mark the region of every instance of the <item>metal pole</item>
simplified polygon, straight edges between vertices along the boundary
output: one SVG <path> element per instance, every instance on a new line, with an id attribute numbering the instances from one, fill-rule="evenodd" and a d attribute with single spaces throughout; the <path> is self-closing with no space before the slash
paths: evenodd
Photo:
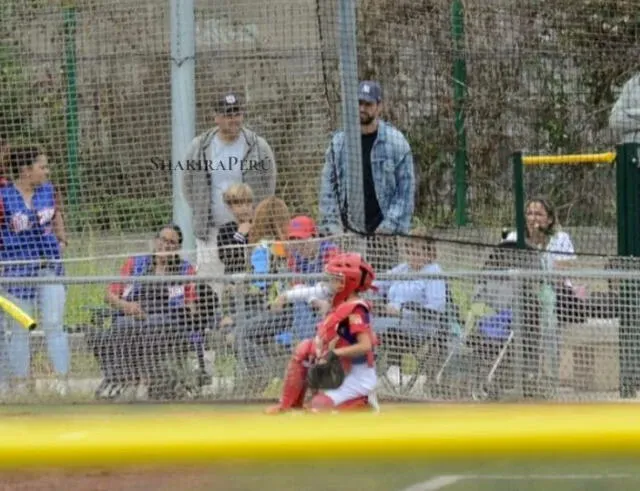
<path id="1" fill-rule="evenodd" d="M 517 246 L 520 250 L 525 248 L 525 231 L 524 200 L 523 163 L 522 154 L 521 152 L 517 152 L 512 155 L 513 180 L 515 208 L 515 212 L 517 240 Z"/>
<path id="2" fill-rule="evenodd" d="M 458 226 L 465 226 L 468 220 L 466 203 L 467 193 L 467 143 L 465 127 L 465 104 L 467 83 L 466 76 L 464 20 L 464 7 L 461 0 L 453 0 L 451 7 L 451 13 L 453 48 L 454 52 L 453 79 L 456 142 L 455 159 L 456 205 L 456 221 Z"/>
<path id="3" fill-rule="evenodd" d="M 344 224 L 359 232 L 365 232 L 364 210 L 362 162 L 361 133 L 359 118 L 358 85 L 357 41 L 356 30 L 356 15 L 355 0 L 338 0 L 338 28 L 340 72 L 342 95 L 342 125 L 345 137 L 345 147 L 347 163 L 346 167 L 347 177 L 347 207 L 346 214 L 349 224 Z M 366 192 L 374 192 L 372 189 Z"/>
<path id="4" fill-rule="evenodd" d="M 628 202 L 628 197 L 627 184 L 629 180 L 628 160 L 629 156 L 628 149 L 629 145 L 618 145 L 616 149 L 617 209 L 617 235 L 618 255 L 622 256 L 626 256 L 630 255 L 629 237 Z"/>
<path id="5" fill-rule="evenodd" d="M 76 69 L 77 65 L 76 54 L 76 11 L 75 2 L 66 1 L 63 10 L 64 16 L 65 64 L 66 84 L 66 108 L 65 112 L 67 140 L 68 197 L 70 206 L 69 221 L 67 225 L 72 230 L 76 229 L 80 183 L 78 173 L 78 153 L 79 131 L 77 101 L 77 90 Z"/>
<path id="6" fill-rule="evenodd" d="M 172 131 L 172 164 L 173 206 L 173 221 L 182 228 L 184 239 L 183 247 L 190 259 L 195 260 L 195 240 L 191 218 L 191 212 L 182 192 L 183 173 L 176 162 L 184 160 L 189 144 L 195 136 L 195 17 L 193 0 L 170 0 L 171 32 L 171 69 Z"/>

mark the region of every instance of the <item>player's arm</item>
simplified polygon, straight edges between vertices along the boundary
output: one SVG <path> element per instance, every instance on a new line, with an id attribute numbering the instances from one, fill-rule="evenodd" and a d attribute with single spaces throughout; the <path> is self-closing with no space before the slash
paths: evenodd
<path id="1" fill-rule="evenodd" d="M 106 303 L 115 308 L 128 315 L 142 315 L 143 313 L 139 303 L 127 301 L 122 297 L 124 292 L 125 286 L 123 283 L 116 283 L 109 285 L 105 298 Z M 129 258 L 122 267 L 120 272 L 122 277 L 128 277 L 132 276 L 134 260 L 133 258 Z"/>
<path id="2" fill-rule="evenodd" d="M 372 350 L 373 346 L 371 331 L 368 316 L 368 310 L 358 306 L 348 318 L 349 330 L 352 335 L 356 337 L 356 343 L 349 346 L 338 348 L 333 350 L 335 354 L 340 357 L 356 358 L 365 355 Z"/>
<path id="3" fill-rule="evenodd" d="M 142 313 L 142 309 L 138 303 L 125 300 L 116 293 L 108 289 L 105 300 L 112 307 L 120 311 L 125 314 L 130 315 L 137 315 Z"/>
<path id="4" fill-rule="evenodd" d="M 355 344 L 348 346 L 334 349 L 334 352 L 337 356 L 342 357 L 354 358 L 362 356 L 368 353 L 372 349 L 372 345 L 371 338 L 369 334 L 365 332 L 359 332 L 356 336 L 357 341 Z"/>
<path id="5" fill-rule="evenodd" d="M 282 293 L 282 295 L 286 301 L 293 302 L 303 301 L 304 302 L 310 302 L 317 299 L 326 300 L 330 295 L 329 285 L 322 282 L 320 282 L 315 285 L 309 286 L 297 286 Z"/>
<path id="6" fill-rule="evenodd" d="M 192 313 L 196 313 L 197 309 L 196 306 L 198 299 L 196 284 L 192 282 L 185 284 L 185 295 L 184 299 L 185 303 L 185 307 Z M 188 270 L 186 274 L 192 276 L 196 276 L 196 272 L 194 266 L 189 266 Z"/>
<path id="7" fill-rule="evenodd" d="M 61 195 L 59 191 L 60 190 L 56 190 L 55 199 L 55 213 L 53 219 L 53 223 L 54 233 L 59 242 L 63 249 L 67 248 L 68 240 L 66 234 L 66 230 Z"/>

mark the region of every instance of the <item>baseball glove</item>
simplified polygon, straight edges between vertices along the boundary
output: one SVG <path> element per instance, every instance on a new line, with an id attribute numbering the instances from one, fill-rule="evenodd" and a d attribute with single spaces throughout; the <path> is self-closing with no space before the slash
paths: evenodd
<path id="1" fill-rule="evenodd" d="M 308 385 L 311 390 L 337 389 L 343 383 L 345 376 L 345 372 L 338 356 L 333 351 L 329 351 L 326 359 L 320 359 L 313 363 L 308 369 L 307 380 Z"/>

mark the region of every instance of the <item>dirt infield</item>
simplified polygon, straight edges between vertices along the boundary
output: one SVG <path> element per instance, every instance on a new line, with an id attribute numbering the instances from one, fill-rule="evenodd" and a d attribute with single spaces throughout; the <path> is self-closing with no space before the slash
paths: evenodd
<path id="1" fill-rule="evenodd" d="M 205 469 L 192 469 L 182 468 L 178 469 L 134 468 L 125 470 L 91 470 L 75 471 L 52 469 L 24 472 L 0 473 L 0 491 L 56 491 L 60 490 L 77 491 L 110 491 L 114 490 L 129 491 L 166 491 L 180 489 L 195 491 L 201 491 L 215 489 L 233 489 L 233 483 L 225 479 L 216 479 L 216 471 Z"/>
<path id="2" fill-rule="evenodd" d="M 220 490 L 231 491 L 278 491 L 303 489 L 307 491 L 339 491 L 355 489 L 366 489 L 372 491 L 391 491 L 403 488 L 415 479 L 404 477 L 390 480 L 376 473 L 373 467 L 365 465 L 365 471 L 349 467 L 328 465 L 322 466 L 323 478 L 313 466 L 284 464 L 253 466 L 228 464 L 214 468 L 192 468 L 188 467 L 158 468 L 141 467 L 124 469 L 98 469 L 75 471 L 52 469 L 27 472 L 16 472 L 0 473 L 0 491 L 173 491 L 177 490 L 200 491 Z M 425 475 L 420 473 L 421 478 Z"/>

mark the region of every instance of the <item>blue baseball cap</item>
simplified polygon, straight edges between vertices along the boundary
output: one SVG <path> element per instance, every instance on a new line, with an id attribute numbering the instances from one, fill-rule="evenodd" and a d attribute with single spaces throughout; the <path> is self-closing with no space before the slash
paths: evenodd
<path id="1" fill-rule="evenodd" d="M 375 103 L 379 103 L 382 99 L 382 90 L 378 82 L 372 81 L 363 81 L 359 83 L 358 96 L 359 100 L 364 101 Z"/>

